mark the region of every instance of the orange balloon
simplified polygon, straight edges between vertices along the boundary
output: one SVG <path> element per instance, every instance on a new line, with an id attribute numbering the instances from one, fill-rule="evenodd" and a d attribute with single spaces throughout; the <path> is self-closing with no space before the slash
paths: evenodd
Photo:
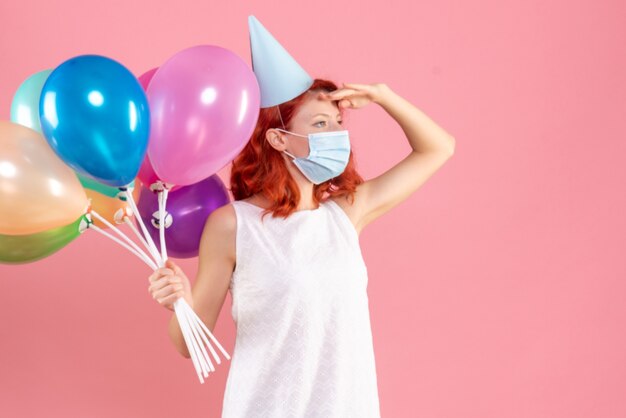
<path id="1" fill-rule="evenodd" d="M 120 209 L 130 208 L 127 202 L 115 197 L 110 197 L 93 190 L 85 188 L 86 196 L 91 199 L 91 209 L 104 218 L 113 225 L 117 226 L 114 219 L 115 213 Z M 135 179 L 134 189 L 132 193 L 135 202 L 138 202 L 141 190 L 139 180 Z M 109 227 L 94 216 L 92 216 L 93 223 L 100 228 L 107 228 Z"/>
<path id="2" fill-rule="evenodd" d="M 86 194 L 74 171 L 60 159 L 41 134 L 27 127 L 7 121 L 0 121 L 0 234 L 13 235 L 31 234 L 70 224 L 87 211 L 88 202 Z"/>

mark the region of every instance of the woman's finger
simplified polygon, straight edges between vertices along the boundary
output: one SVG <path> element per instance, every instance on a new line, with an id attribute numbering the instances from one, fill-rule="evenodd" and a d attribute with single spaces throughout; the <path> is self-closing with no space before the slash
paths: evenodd
<path id="1" fill-rule="evenodd" d="M 176 264 L 174 267 L 174 272 L 176 275 L 180 275 L 183 276 L 184 274 L 183 270 L 178 266 Z"/>
<path id="2" fill-rule="evenodd" d="M 369 85 L 364 84 L 348 83 L 342 83 L 343 86 L 349 88 L 353 88 L 353 89 L 369 91 L 371 88 L 371 86 Z"/>
<path id="3" fill-rule="evenodd" d="M 325 93 L 325 92 L 320 93 L 320 98 L 322 98 L 332 100 L 338 100 L 347 96 L 358 93 L 357 92 L 357 91 L 353 89 L 339 89 L 329 93 Z"/>
<path id="4" fill-rule="evenodd" d="M 180 277 L 176 276 L 162 276 L 164 277 L 160 279 L 153 283 L 151 286 L 153 290 L 157 290 L 164 287 L 169 284 L 172 284 L 181 283 L 181 281 Z"/>
<path id="5" fill-rule="evenodd" d="M 180 293 L 176 292 L 164 297 L 160 298 L 157 299 L 157 302 L 163 306 L 167 306 L 172 304 L 179 298 L 183 296 L 181 291 Z"/>
<path id="6" fill-rule="evenodd" d="M 158 300 L 158 299 L 162 299 L 174 293 L 176 293 L 183 290 L 183 286 L 180 284 L 170 284 L 159 290 L 153 293 L 153 297 Z"/>
<path id="7" fill-rule="evenodd" d="M 178 284 L 182 283 L 182 281 L 180 277 L 176 276 L 164 276 L 164 277 L 152 283 L 149 287 L 149 292 L 154 292 L 159 290 L 170 284 Z"/>
<path id="8" fill-rule="evenodd" d="M 342 108 L 354 107 L 353 103 L 349 100 L 347 99 L 343 99 L 339 102 L 339 106 Z"/>
<path id="9" fill-rule="evenodd" d="M 169 259 L 168 259 L 166 263 L 166 265 L 170 267 L 174 272 L 174 274 L 186 277 L 186 276 L 183 270 L 179 266 Z"/>
<path id="10" fill-rule="evenodd" d="M 182 285 L 178 284 L 171 284 L 166 286 L 161 289 L 152 292 L 152 295 L 154 299 L 159 299 L 167 296 L 178 291 L 183 290 L 183 289 Z"/>
<path id="11" fill-rule="evenodd" d="M 157 280 L 160 276 L 167 275 L 173 275 L 174 271 L 173 270 L 168 268 L 163 267 L 155 270 L 154 271 L 149 277 L 149 281 L 153 281 Z"/>
<path id="12" fill-rule="evenodd" d="M 161 274 L 159 271 L 159 269 L 157 269 L 148 277 L 150 283 L 151 281 L 151 283 L 157 280 L 161 275 Z"/>

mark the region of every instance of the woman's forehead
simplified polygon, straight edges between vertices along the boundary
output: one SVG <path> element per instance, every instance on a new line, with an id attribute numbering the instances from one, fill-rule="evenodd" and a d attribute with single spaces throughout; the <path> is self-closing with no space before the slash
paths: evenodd
<path id="1" fill-rule="evenodd" d="M 323 114 L 328 115 L 332 118 L 342 115 L 336 104 L 328 100 L 312 99 L 304 103 L 300 108 L 298 113 L 300 118 L 309 119 L 314 117 L 319 114 Z"/>

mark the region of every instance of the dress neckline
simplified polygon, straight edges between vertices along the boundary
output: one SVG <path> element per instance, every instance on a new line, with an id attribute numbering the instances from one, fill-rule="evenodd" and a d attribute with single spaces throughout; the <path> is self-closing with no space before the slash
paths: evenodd
<path id="1" fill-rule="evenodd" d="M 312 209 L 304 209 L 295 211 L 291 214 L 304 213 L 309 213 L 316 212 L 321 210 L 323 205 L 327 203 L 329 199 L 325 201 L 320 202 L 318 208 Z M 266 210 L 266 208 L 261 207 L 246 201 L 242 200 L 238 200 L 235 202 L 241 202 L 250 206 L 252 206 L 256 208 L 260 211 Z"/>

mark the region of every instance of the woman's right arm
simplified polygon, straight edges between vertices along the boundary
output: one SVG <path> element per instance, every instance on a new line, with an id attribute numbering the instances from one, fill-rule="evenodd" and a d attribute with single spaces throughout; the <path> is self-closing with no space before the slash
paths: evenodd
<path id="1" fill-rule="evenodd" d="M 213 331 L 226 296 L 236 260 L 235 250 L 236 228 L 236 218 L 233 206 L 229 203 L 213 211 L 209 216 L 204 226 L 199 248 L 199 262 L 197 274 L 193 287 L 189 290 L 189 286 L 183 286 L 180 290 L 194 311 L 212 333 Z M 184 357 L 189 358 L 190 356 L 175 314 L 173 314 L 169 324 L 169 336 L 176 348 Z M 173 275 L 183 283 L 188 280 L 181 269 L 171 262 Z M 173 311 L 172 303 L 178 297 L 170 294 L 169 300 L 161 295 L 161 304 Z M 170 283 L 178 283 L 175 278 L 170 277 Z M 175 284 L 170 292 L 176 293 L 177 289 Z"/>

